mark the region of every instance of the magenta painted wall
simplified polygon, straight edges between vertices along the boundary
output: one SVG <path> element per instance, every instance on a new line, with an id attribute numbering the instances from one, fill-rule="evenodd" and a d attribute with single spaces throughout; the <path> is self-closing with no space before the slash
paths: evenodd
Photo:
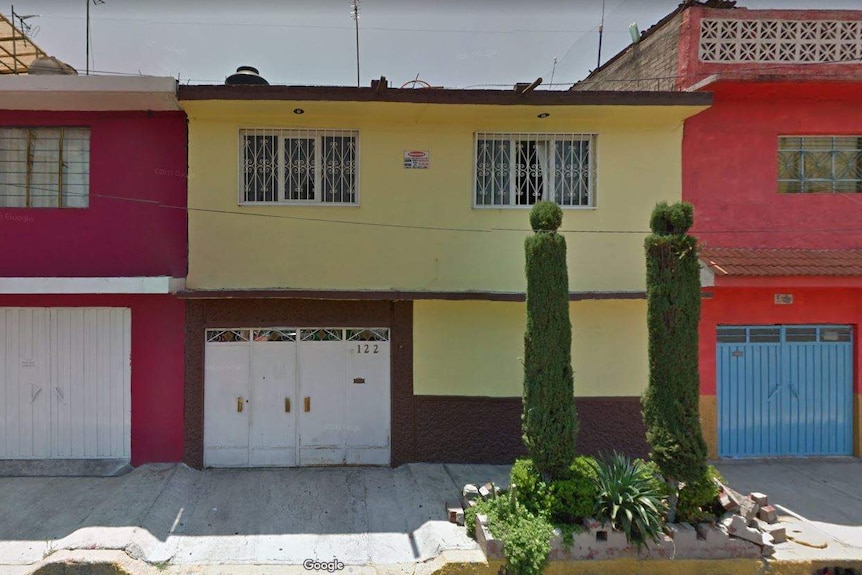
<path id="1" fill-rule="evenodd" d="M 702 312 L 699 330 L 701 395 L 716 395 L 716 329 L 718 325 L 830 324 L 853 325 L 856 350 L 855 359 L 855 374 L 862 373 L 862 356 L 859 352 L 862 344 L 858 328 L 862 321 L 862 288 L 798 288 L 777 286 L 773 288 L 708 288 L 714 297 L 702 301 Z M 793 305 L 781 305 L 773 303 L 775 293 L 793 293 Z M 854 394 L 862 393 L 862 381 L 857 376 L 854 380 Z"/>
<path id="2" fill-rule="evenodd" d="M 88 209 L 20 208 L 0 208 L 0 235 L 4 248 L 0 253 L 0 276 L 13 277 L 185 276 L 187 255 L 186 181 L 186 120 L 183 112 L 46 112 L 1 110 L 0 126 L 81 126 L 91 128 L 90 204 Z"/>
<path id="3" fill-rule="evenodd" d="M 695 223 L 693 231 L 705 245 L 725 247 L 792 247 L 813 249 L 862 247 L 862 194 L 779 194 L 777 190 L 778 162 L 778 135 L 862 135 L 862 84 L 822 83 L 803 85 L 721 83 L 714 86 L 715 102 L 712 107 L 686 121 L 683 142 L 683 198 L 695 205 Z"/>
<path id="4" fill-rule="evenodd" d="M 131 309 L 131 445 L 133 465 L 155 462 L 181 462 L 183 453 L 184 363 L 184 327 L 185 305 L 183 301 L 168 295 L 93 295 L 89 295 L 0 296 L 0 307 L 127 307 Z"/>

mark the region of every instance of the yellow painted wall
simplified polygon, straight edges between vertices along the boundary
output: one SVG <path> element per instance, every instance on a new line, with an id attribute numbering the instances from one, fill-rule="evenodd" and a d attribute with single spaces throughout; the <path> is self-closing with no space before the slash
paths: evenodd
<path id="1" fill-rule="evenodd" d="M 523 369 L 522 364 L 526 307 L 524 303 L 499 302 L 421 300 L 414 302 L 414 393 L 418 395 L 450 395 L 504 397 L 520 396 L 522 392 Z M 570 302 L 570 315 L 573 327 L 572 358 L 575 375 L 575 391 L 577 396 L 640 396 L 646 386 L 648 373 L 646 315 L 646 300 L 585 300 Z"/>
<path id="2" fill-rule="evenodd" d="M 647 230 L 650 211 L 657 201 L 681 198 L 681 140 L 683 119 L 703 109 L 699 107 L 555 106 L 548 109 L 552 116 L 540 121 L 536 106 L 494 106 L 344 102 L 183 101 L 189 116 L 189 289 L 242 289 L 263 288 L 521 292 L 525 289 L 523 241 L 528 232 L 528 209 L 472 209 L 474 135 L 476 131 L 597 133 L 597 208 L 566 210 L 562 229 L 603 233 L 567 233 L 571 291 L 636 291 L 644 289 L 643 234 L 603 232 Z M 360 206 L 238 206 L 238 129 L 256 127 L 359 129 Z M 401 167 L 404 149 L 430 150 L 431 169 L 409 170 Z M 417 229 L 363 224 L 387 224 L 459 230 Z M 291 113 L 298 106 L 306 111 L 301 116 Z"/>

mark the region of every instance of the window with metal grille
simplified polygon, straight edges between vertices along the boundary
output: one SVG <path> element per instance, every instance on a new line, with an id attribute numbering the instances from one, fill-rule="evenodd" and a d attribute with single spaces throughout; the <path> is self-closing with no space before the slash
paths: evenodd
<path id="1" fill-rule="evenodd" d="M 0 207 L 15 208 L 88 208 L 89 202 L 90 130 L 86 128 L 48 127 L 16 127 L 12 128 L 0 128 Z"/>
<path id="2" fill-rule="evenodd" d="M 781 136 L 779 140 L 778 163 L 778 191 L 785 193 L 840 192 L 862 192 L 862 136 Z"/>
<path id="3" fill-rule="evenodd" d="M 530 206 L 541 200 L 553 201 L 562 207 L 595 207 L 595 148 L 596 136 L 592 134 L 502 133 L 476 133 L 475 149 L 474 207 Z"/>
<path id="4" fill-rule="evenodd" d="M 358 204 L 358 132 L 349 130 L 292 130 L 270 129 L 242 129 L 240 133 L 240 203 L 291 204 Z"/>

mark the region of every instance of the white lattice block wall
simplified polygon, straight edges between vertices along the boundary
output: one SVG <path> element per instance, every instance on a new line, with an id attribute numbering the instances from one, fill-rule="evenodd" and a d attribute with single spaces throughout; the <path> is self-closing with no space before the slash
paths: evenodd
<path id="1" fill-rule="evenodd" d="M 800 20 L 768 20 L 702 19 L 698 58 L 704 62 L 727 63 L 743 63 L 747 62 L 793 64 L 820 63 L 862 63 L 862 21 Z"/>

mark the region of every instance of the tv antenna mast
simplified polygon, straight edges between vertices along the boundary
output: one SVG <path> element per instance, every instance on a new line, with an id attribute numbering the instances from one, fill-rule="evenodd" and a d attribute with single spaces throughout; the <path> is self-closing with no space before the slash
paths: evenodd
<path id="1" fill-rule="evenodd" d="M 351 0 L 352 9 L 351 10 L 351 16 L 355 23 L 355 34 L 356 56 L 356 75 L 357 87 L 360 87 L 360 67 L 359 44 L 359 28 L 358 24 L 359 16 L 359 0 Z"/>
<path id="2" fill-rule="evenodd" d="M 90 69 L 90 53 L 91 45 L 90 22 L 90 0 L 85 0 L 86 10 L 86 75 L 89 75 Z M 92 0 L 94 5 L 100 5 L 105 3 L 105 0 Z"/>
<path id="3" fill-rule="evenodd" d="M 601 21 L 600 25 L 598 29 L 598 47 L 597 68 L 601 66 L 601 55 L 602 47 L 603 29 L 605 17 L 605 0 L 602 0 Z"/>

